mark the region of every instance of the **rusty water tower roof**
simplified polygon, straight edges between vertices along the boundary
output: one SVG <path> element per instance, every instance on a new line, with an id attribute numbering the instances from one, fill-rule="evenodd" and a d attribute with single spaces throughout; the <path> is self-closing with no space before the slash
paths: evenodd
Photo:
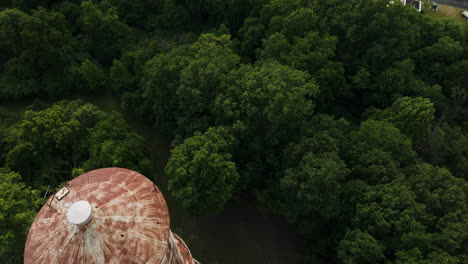
<path id="1" fill-rule="evenodd" d="M 155 185 L 143 175 L 127 169 L 117 168 L 105 168 L 88 172 L 72 180 L 60 191 L 49 198 L 36 217 L 31 227 L 26 243 L 24 257 L 24 263 L 155 263 L 192 263 L 192 258 L 190 252 L 186 246 L 176 250 L 176 254 L 169 252 L 175 248 L 172 244 L 179 244 L 178 237 L 174 240 L 171 232 L 168 209 L 163 196 Z"/>

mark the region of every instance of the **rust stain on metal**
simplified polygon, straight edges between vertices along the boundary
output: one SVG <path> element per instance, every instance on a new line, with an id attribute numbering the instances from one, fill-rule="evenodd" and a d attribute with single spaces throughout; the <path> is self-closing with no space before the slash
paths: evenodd
<path id="1" fill-rule="evenodd" d="M 170 230 L 169 212 L 163 196 L 154 184 L 144 176 L 131 170 L 120 168 L 103 168 L 86 173 L 69 182 L 67 187 L 52 196 L 42 208 L 36 217 L 31 227 L 26 243 L 24 255 L 24 263 L 126 263 L 145 263 L 192 264 L 194 261 L 187 246 L 178 236 L 173 236 Z M 67 218 L 67 210 L 75 201 L 88 201 L 92 208 L 92 218 L 87 224 L 81 226 L 72 224 Z M 53 200 L 53 196 L 62 198 Z"/>
<path id="2" fill-rule="evenodd" d="M 179 254 L 180 263 L 187 264 L 191 264 L 193 263 L 193 259 L 191 254 L 190 251 L 185 243 L 180 237 L 175 234 L 172 233 L 174 238 L 176 247 L 177 247 L 177 251 Z"/>

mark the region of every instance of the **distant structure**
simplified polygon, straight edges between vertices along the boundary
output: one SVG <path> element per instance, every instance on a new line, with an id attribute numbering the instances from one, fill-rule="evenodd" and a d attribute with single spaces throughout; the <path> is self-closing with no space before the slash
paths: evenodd
<path id="1" fill-rule="evenodd" d="M 468 21 L 468 11 L 462 10 L 461 9 L 461 14 L 465 21 Z"/>
<path id="2" fill-rule="evenodd" d="M 413 6 L 416 9 L 420 12 L 422 11 L 422 1 L 414 0 L 400 0 L 401 2 L 404 6 L 409 5 Z"/>
<path id="3" fill-rule="evenodd" d="M 422 1 L 414 0 L 400 0 L 400 1 L 404 6 L 409 5 L 413 6 L 417 11 L 422 12 Z M 396 2 L 392 0 L 390 0 L 387 5 L 387 8 L 390 4 L 394 4 Z"/>
<path id="4" fill-rule="evenodd" d="M 36 217 L 32 225 L 26 242 L 24 254 L 24 263 L 28 264 L 33 263 L 55 264 L 70 263 L 96 264 L 109 263 L 135 263 L 174 264 L 200 264 L 192 256 L 184 241 L 170 230 L 170 222 L 168 208 L 163 196 L 154 183 L 139 173 L 124 168 L 103 168 L 86 173 L 74 179 L 58 192 L 49 198 Z"/>

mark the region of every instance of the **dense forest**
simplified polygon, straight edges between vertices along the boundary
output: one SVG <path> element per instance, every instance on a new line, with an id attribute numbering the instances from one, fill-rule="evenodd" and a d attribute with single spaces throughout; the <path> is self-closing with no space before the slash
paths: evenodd
<path id="1" fill-rule="evenodd" d="M 221 212 L 228 201 L 249 197 L 269 214 L 282 216 L 309 246 L 304 253 L 304 263 L 468 264 L 468 23 L 461 24 L 448 20 L 436 20 L 418 12 L 414 8 L 385 0 L 145 0 L 89 0 L 0 0 L 0 102 L 39 98 L 53 98 L 54 104 L 37 100 L 18 116 L 0 107 L 0 259 L 2 263 L 21 263 L 28 228 L 42 204 L 47 187 L 57 189 L 72 178 L 94 168 L 118 166 L 149 174 L 152 169 L 144 139 L 131 131 L 121 114 L 104 112 L 90 103 L 72 98 L 111 92 L 119 95 L 123 107 L 159 130 L 172 140 L 171 156 L 165 170 L 171 195 L 196 216 Z"/>

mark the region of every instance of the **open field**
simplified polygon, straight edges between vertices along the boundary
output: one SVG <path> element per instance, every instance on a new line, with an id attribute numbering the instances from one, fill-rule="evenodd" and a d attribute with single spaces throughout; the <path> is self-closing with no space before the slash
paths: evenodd
<path id="1" fill-rule="evenodd" d="M 441 4 L 438 4 L 438 10 L 436 11 L 432 11 L 430 7 L 431 7 L 431 2 L 429 1 L 424 1 L 424 14 L 432 17 L 438 19 L 450 19 L 458 23 L 468 23 L 468 22 L 464 21 L 464 20 L 461 14 L 461 9 L 459 8 Z"/>

